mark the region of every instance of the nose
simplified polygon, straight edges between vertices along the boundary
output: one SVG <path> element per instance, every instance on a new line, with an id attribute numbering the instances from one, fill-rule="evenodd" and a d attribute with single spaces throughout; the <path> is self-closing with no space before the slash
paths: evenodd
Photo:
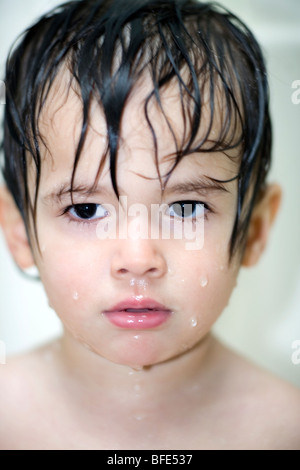
<path id="1" fill-rule="evenodd" d="M 163 277 L 167 270 L 167 263 L 163 251 L 156 245 L 155 241 L 151 240 L 140 239 L 138 240 L 119 240 L 118 250 L 113 256 L 111 264 L 111 273 L 114 278 L 119 279 L 125 279 L 133 276 L 138 277 L 145 277 L 149 279 L 157 279 Z"/>

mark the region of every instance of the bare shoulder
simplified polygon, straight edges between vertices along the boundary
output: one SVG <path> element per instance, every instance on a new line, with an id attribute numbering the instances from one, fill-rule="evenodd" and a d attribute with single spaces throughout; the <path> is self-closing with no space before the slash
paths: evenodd
<path id="1" fill-rule="evenodd" d="M 38 350 L 8 359 L 5 365 L 0 365 L 0 419 L 1 423 L 0 430 L 0 450 L 10 449 L 15 450 L 15 442 L 19 441 L 24 441 L 24 436 L 30 435 L 31 429 L 36 429 L 38 419 L 41 417 L 41 412 L 44 408 L 40 398 L 46 399 L 47 385 L 51 380 L 51 367 L 47 367 L 47 356 L 50 350 L 48 346 Z"/>
<path id="2" fill-rule="evenodd" d="M 236 417 L 240 418 L 241 431 L 248 428 L 251 432 L 247 436 L 250 448 L 300 450 L 300 389 L 234 353 L 221 345 L 225 359 L 228 364 L 228 375 L 224 382 L 224 388 L 228 394 L 229 400 L 232 399 L 232 408 L 236 413 Z"/>
<path id="3" fill-rule="evenodd" d="M 265 418 L 263 422 L 266 430 L 269 430 L 270 439 L 266 444 L 273 448 L 278 449 L 300 450 L 300 390 L 292 385 L 270 374 L 265 373 L 261 383 L 261 388 L 258 395 L 264 405 L 261 408 L 261 414 L 265 413 Z"/>

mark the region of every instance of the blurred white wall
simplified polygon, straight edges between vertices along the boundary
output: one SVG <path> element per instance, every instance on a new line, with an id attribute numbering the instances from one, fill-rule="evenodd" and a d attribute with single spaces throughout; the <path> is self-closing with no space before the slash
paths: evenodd
<path id="1" fill-rule="evenodd" d="M 263 48 L 268 65 L 271 93 L 271 107 L 274 129 L 274 143 L 273 164 L 270 180 L 277 181 L 282 185 L 284 194 L 281 212 L 276 222 L 267 250 L 258 266 L 241 272 L 237 288 L 226 311 L 216 325 L 215 331 L 223 340 L 248 357 L 288 380 L 300 386 L 300 364 L 292 363 L 292 343 L 300 339 L 300 221 L 300 147 L 299 143 L 300 127 L 300 104 L 292 103 L 293 82 L 300 79 L 300 0 L 219 0 L 222 4 L 237 14 L 252 28 Z M 47 301 L 41 285 L 35 282 L 26 280 L 15 267 L 0 234 L 0 341 L 5 342 L 7 354 L 12 354 L 28 349 L 57 335 L 62 328 L 53 311 L 48 308 Z M 61 2 L 50 0 L 0 0 L 0 79 L 3 78 L 3 66 L 9 46 L 18 34 L 44 11 Z"/>

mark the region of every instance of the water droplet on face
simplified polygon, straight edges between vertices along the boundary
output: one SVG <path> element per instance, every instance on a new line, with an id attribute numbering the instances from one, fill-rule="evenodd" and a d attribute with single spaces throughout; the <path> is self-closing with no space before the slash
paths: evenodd
<path id="1" fill-rule="evenodd" d="M 145 417 L 146 416 L 142 414 L 138 414 L 133 417 L 138 421 L 142 421 Z"/>
<path id="2" fill-rule="evenodd" d="M 132 369 L 133 373 L 135 372 L 139 372 L 143 370 L 143 366 L 132 366 Z"/>
<path id="3" fill-rule="evenodd" d="M 142 279 L 134 279 L 134 278 L 130 280 L 129 283 L 131 287 L 136 287 L 141 291 L 145 291 L 148 285 L 147 281 L 146 281 Z"/>
<path id="4" fill-rule="evenodd" d="M 200 279 L 200 283 L 201 287 L 206 287 L 208 283 L 208 281 L 206 277 L 204 277 Z"/>
<path id="5" fill-rule="evenodd" d="M 139 384 L 135 384 L 134 387 L 134 391 L 137 393 L 139 393 L 141 389 L 141 386 Z"/>
<path id="6" fill-rule="evenodd" d="M 190 323 L 192 327 L 196 327 L 198 323 L 196 318 L 192 318 L 190 321 Z"/>
<path id="7" fill-rule="evenodd" d="M 77 301 L 79 299 L 79 295 L 77 291 L 75 292 L 74 292 L 73 296 L 73 300 Z"/>
<path id="8" fill-rule="evenodd" d="M 46 249 L 46 247 L 47 246 L 43 245 L 41 247 L 41 253 L 45 253 Z"/>
<path id="9" fill-rule="evenodd" d="M 175 275 L 175 273 L 173 269 L 169 268 L 168 269 L 168 273 L 170 277 L 171 275 L 171 277 Z"/>

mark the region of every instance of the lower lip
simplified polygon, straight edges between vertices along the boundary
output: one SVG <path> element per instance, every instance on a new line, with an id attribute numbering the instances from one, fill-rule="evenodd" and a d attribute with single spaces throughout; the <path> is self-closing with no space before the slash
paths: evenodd
<path id="1" fill-rule="evenodd" d="M 168 320 L 171 315 L 171 312 L 166 310 L 155 310 L 147 312 L 139 313 L 135 313 L 123 311 L 119 311 L 105 312 L 104 315 L 112 324 L 118 327 L 125 329 L 133 329 L 137 330 L 148 329 L 152 329 L 158 327 L 163 324 Z"/>

